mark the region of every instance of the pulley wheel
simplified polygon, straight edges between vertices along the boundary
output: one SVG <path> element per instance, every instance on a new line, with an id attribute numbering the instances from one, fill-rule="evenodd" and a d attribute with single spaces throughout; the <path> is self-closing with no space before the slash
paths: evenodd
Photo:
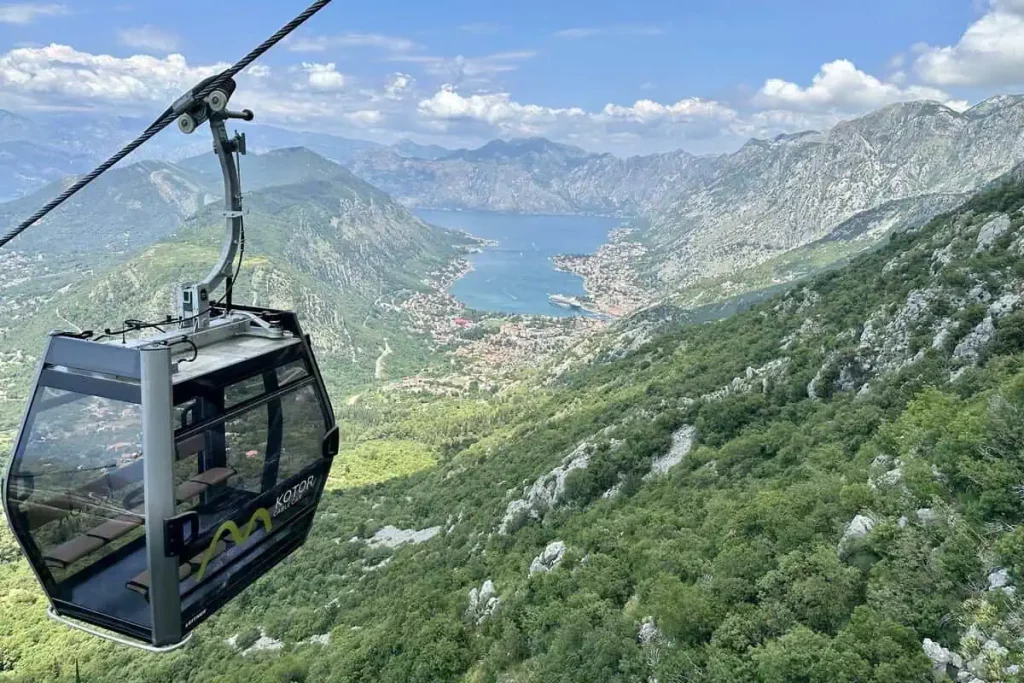
<path id="1" fill-rule="evenodd" d="M 193 133 L 197 127 L 196 121 L 192 115 L 186 113 L 179 116 L 177 121 L 179 129 L 182 133 L 189 134 Z"/>

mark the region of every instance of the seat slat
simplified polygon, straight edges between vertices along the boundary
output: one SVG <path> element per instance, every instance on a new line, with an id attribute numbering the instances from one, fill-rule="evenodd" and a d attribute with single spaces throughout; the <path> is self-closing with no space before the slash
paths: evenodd
<path id="1" fill-rule="evenodd" d="M 188 480 L 177 487 L 176 496 L 179 503 L 188 501 L 197 497 L 205 491 L 208 487 L 205 483 Z"/>
<path id="2" fill-rule="evenodd" d="M 177 459 L 179 460 L 196 455 L 204 450 L 206 437 L 205 433 L 199 433 L 189 438 L 176 443 L 176 451 Z"/>
<path id="3" fill-rule="evenodd" d="M 106 542 L 100 538 L 84 534 L 44 552 L 44 559 L 48 565 L 59 569 L 63 569 L 85 556 L 103 546 Z"/>
<path id="4" fill-rule="evenodd" d="M 150 587 L 150 574 L 147 569 L 135 577 L 125 585 L 128 589 L 138 593 L 148 599 L 148 595 Z M 178 570 L 179 582 L 185 579 L 192 574 L 192 568 L 190 564 L 186 563 L 178 566 Z"/>
<path id="5" fill-rule="evenodd" d="M 207 470 L 190 478 L 190 481 L 204 484 L 209 486 L 213 486 L 224 482 L 237 473 L 233 468 L 223 467 L 216 467 Z"/>
<path id="6" fill-rule="evenodd" d="M 67 516 L 72 508 L 70 499 L 66 496 L 60 496 L 36 502 L 25 502 L 21 507 L 26 519 L 29 529 L 34 529 Z"/>
<path id="7" fill-rule="evenodd" d="M 108 543 L 123 536 L 142 525 L 142 519 L 135 516 L 123 515 L 119 517 L 108 521 L 87 532 L 88 535 L 99 538 Z"/>

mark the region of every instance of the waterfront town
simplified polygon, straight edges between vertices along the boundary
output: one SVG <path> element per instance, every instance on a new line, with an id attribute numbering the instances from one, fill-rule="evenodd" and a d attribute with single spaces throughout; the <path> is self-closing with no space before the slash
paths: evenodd
<path id="1" fill-rule="evenodd" d="M 478 379 L 500 379 L 528 365 L 533 365 L 606 327 L 609 323 L 609 318 L 585 315 L 554 317 L 539 315 L 512 315 L 470 310 L 458 301 L 449 291 L 454 282 L 472 270 L 471 262 L 460 258 L 445 269 L 434 273 L 424 282 L 425 288 L 397 305 L 408 316 L 410 331 L 429 336 L 437 349 L 450 351 L 468 376 Z M 404 380 L 397 387 L 425 389 L 429 382 Z M 463 382 L 445 382 L 444 386 L 459 386 Z"/>
<path id="2" fill-rule="evenodd" d="M 583 278 L 585 290 L 588 296 L 584 306 L 588 310 L 616 317 L 626 316 L 652 303 L 653 295 L 637 280 L 635 264 L 646 255 L 647 249 L 643 244 L 629 239 L 634 231 L 629 228 L 618 228 L 610 231 L 608 242 L 604 244 L 592 255 L 560 255 L 553 258 L 555 269 L 578 275 Z"/>

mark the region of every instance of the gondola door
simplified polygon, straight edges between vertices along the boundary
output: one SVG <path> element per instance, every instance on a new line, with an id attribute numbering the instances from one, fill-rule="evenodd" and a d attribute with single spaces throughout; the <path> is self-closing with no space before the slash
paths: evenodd
<path id="1" fill-rule="evenodd" d="M 337 430 L 324 388 L 306 345 L 301 342 L 215 377 L 204 377 L 177 388 L 174 478 L 177 507 L 167 526 L 169 550 L 178 558 L 178 580 L 182 631 L 186 633 L 306 541 L 337 445 Z M 127 588 L 149 598 L 144 576 Z"/>

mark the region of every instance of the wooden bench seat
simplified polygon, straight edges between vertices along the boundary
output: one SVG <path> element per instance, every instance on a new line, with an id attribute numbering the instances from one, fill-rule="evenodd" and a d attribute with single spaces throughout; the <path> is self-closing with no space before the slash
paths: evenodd
<path id="1" fill-rule="evenodd" d="M 43 558 L 49 566 L 60 569 L 64 569 L 83 557 L 105 545 L 106 541 L 94 536 L 83 534 L 46 551 Z"/>
<path id="2" fill-rule="evenodd" d="M 209 487 L 226 482 L 232 476 L 236 473 L 236 469 L 225 467 L 212 468 L 192 477 L 177 487 L 176 494 L 177 501 L 181 503 L 198 497 Z"/>
<path id="3" fill-rule="evenodd" d="M 144 597 L 148 598 L 150 586 L 150 575 L 148 569 L 135 577 L 126 584 L 128 589 L 138 593 Z M 198 570 L 206 556 L 205 551 L 183 564 L 179 565 L 178 572 L 180 582 L 191 576 L 193 572 Z M 228 547 L 228 543 L 220 539 L 215 547 L 210 559 L 215 558 L 223 553 Z"/>
<path id="4" fill-rule="evenodd" d="M 133 510 L 105 522 L 79 536 L 48 550 L 44 554 L 44 559 L 49 566 L 59 569 L 64 569 L 85 556 L 97 550 L 106 544 L 120 538 L 143 524 L 142 505 Z M 179 503 L 186 502 L 199 496 L 211 486 L 223 483 L 237 473 L 233 468 L 217 467 L 196 475 L 181 484 L 177 489 L 176 496 Z M 62 516 L 75 508 L 75 502 L 67 495 L 53 498 L 32 507 L 38 507 L 41 511 L 51 509 Z"/>
<path id="5" fill-rule="evenodd" d="M 150 572 L 146 570 L 135 577 L 127 583 L 127 588 L 142 595 L 148 599 L 150 584 Z M 188 562 L 179 566 L 179 582 L 185 579 L 192 574 L 192 567 Z"/>

